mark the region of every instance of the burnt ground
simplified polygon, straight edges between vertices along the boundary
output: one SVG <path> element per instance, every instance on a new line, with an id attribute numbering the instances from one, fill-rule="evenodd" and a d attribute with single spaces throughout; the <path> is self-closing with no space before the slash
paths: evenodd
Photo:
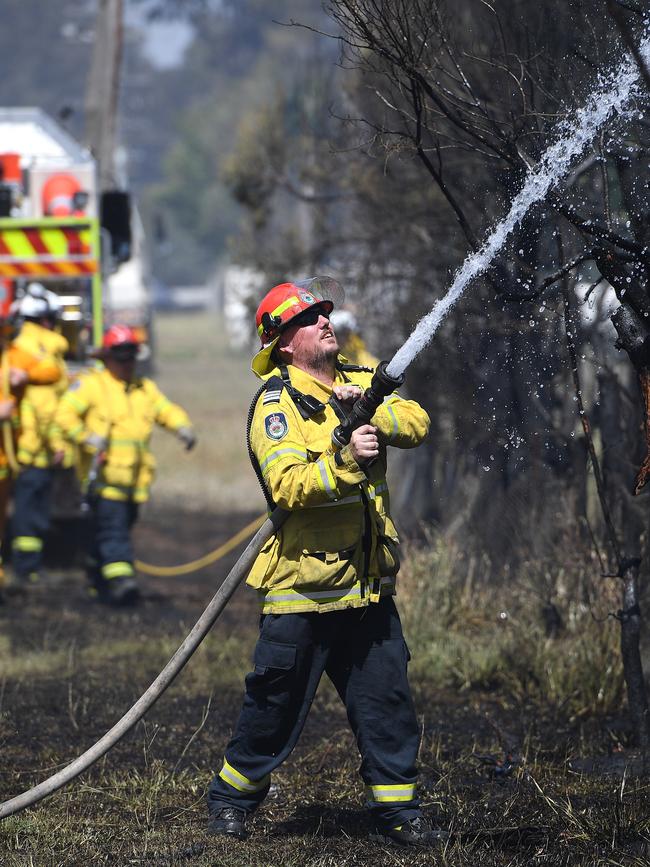
<path id="1" fill-rule="evenodd" d="M 253 596 L 241 587 L 200 650 L 171 688 L 115 749 L 65 790 L 0 825 L 0 853 L 3 865 L 313 865 L 506 865 L 649 864 L 650 789 L 632 761 L 624 775 L 607 753 L 628 758 L 629 736 L 621 719 L 564 719 L 561 708 L 532 704 L 507 694 L 438 690 L 421 675 L 413 683 L 423 736 L 421 761 L 424 810 L 455 832 L 450 844 L 434 852 L 405 851 L 370 841 L 357 771 L 358 757 L 339 702 L 329 687 L 321 688 L 298 748 L 276 775 L 271 795 L 252 823 L 251 839 L 242 843 L 210 838 L 205 834 L 204 792 L 221 756 L 237 714 L 256 629 L 257 613 Z M 87 597 L 79 570 L 53 568 L 51 582 L 24 595 L 12 595 L 0 610 L 0 651 L 4 661 L 0 697 L 0 796 L 6 800 L 55 772 L 99 738 L 145 689 L 179 644 L 237 557 L 235 552 L 215 566 L 184 578 L 142 578 L 144 598 L 136 608 L 118 611 L 99 605 Z M 178 510 L 145 513 L 135 535 L 139 557 L 162 565 L 188 561 L 221 543 L 256 515 L 239 515 L 233 519 Z M 516 764 L 509 773 L 476 755 L 503 760 L 512 751 Z M 590 754 L 600 756 L 597 767 L 570 763 Z"/>

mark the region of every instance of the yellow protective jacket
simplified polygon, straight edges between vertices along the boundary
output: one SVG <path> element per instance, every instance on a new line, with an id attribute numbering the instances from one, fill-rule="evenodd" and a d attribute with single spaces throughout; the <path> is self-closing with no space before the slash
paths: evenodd
<path id="1" fill-rule="evenodd" d="M 154 423 L 176 432 L 183 427 L 191 426 L 189 418 L 183 409 L 169 401 L 152 380 L 141 377 L 129 383 L 117 379 L 106 368 L 84 372 L 70 387 L 60 401 L 56 416 L 56 422 L 64 437 L 82 446 L 84 460 L 81 470 L 82 479 L 87 476 L 94 450 L 82 444 L 91 433 L 109 441 L 105 460 L 101 466 L 93 492 L 107 499 L 141 503 L 147 501 L 155 469 L 155 460 L 149 445 Z"/>
<path id="2" fill-rule="evenodd" d="M 55 383 L 48 385 L 28 385 L 20 405 L 20 432 L 18 442 L 18 460 L 21 465 L 45 468 L 51 465 L 54 448 L 53 442 L 58 440 L 54 423 L 58 402 L 68 386 L 69 382 L 64 356 L 68 349 L 68 341 L 61 334 L 28 321 L 23 324 L 18 336 L 14 341 L 14 346 L 55 367 L 59 372 L 59 378 Z M 72 450 L 68 445 L 64 465 L 72 464 Z"/>
<path id="3" fill-rule="evenodd" d="M 398 535 L 389 512 L 389 494 L 386 479 L 386 446 L 409 448 L 419 445 L 428 433 L 429 417 L 419 404 L 394 394 L 387 398 L 372 420 L 380 436 L 380 456 L 365 473 L 355 461 L 348 445 L 339 451 L 332 446 L 331 435 L 339 420 L 328 402 L 333 390 L 303 371 L 290 365 L 288 370 L 293 388 L 315 397 L 327 407 L 306 421 L 286 390 L 271 385 L 259 397 L 254 411 L 250 436 L 251 445 L 272 498 L 278 506 L 292 512 L 284 524 L 260 552 L 246 582 L 258 591 L 263 613 L 321 612 L 365 606 L 395 592 L 395 576 L 399 568 Z M 350 382 L 368 389 L 372 374 L 358 372 L 337 374 L 335 384 Z"/>
<path id="4" fill-rule="evenodd" d="M 0 400 L 11 399 L 14 403 L 11 420 L 0 423 L 2 434 L 0 438 L 0 478 L 6 478 L 9 473 L 9 461 L 6 450 L 8 446 L 13 453 L 16 449 L 16 440 L 20 424 L 19 409 L 25 390 L 25 385 L 15 389 L 9 387 L 9 372 L 11 368 L 17 368 L 26 371 L 28 378 L 28 383 L 37 385 L 41 387 L 50 385 L 60 379 L 60 369 L 48 358 L 40 358 L 11 343 L 7 349 L 0 349 Z"/>
<path id="5" fill-rule="evenodd" d="M 357 333 L 352 333 L 347 339 L 341 347 L 341 353 L 347 361 L 353 364 L 370 368 L 374 370 L 380 361 L 368 350 L 364 340 Z"/>

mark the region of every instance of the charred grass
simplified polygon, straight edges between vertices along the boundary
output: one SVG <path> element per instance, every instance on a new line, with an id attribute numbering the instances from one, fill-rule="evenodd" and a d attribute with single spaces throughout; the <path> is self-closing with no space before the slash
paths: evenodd
<path id="1" fill-rule="evenodd" d="M 504 617 L 499 592 L 477 583 L 468 598 L 467 577 L 452 546 L 433 541 L 408 555 L 402 583 L 402 610 L 412 655 L 411 674 L 422 733 L 421 793 L 426 814 L 452 831 L 451 841 L 434 852 L 405 851 L 370 841 L 358 772 L 358 754 L 337 696 L 327 683 L 321 687 L 298 749 L 275 776 L 271 794 L 251 824 L 251 838 L 243 843 L 208 837 L 205 831 L 205 792 L 236 718 L 255 633 L 254 603 L 243 590 L 178 680 L 131 734 L 78 781 L 34 808 L 0 824 L 2 865 L 309 865 L 315 867 L 334 865 L 643 865 L 650 859 L 649 782 L 638 775 L 621 701 L 620 672 L 614 667 L 616 633 L 567 604 L 562 609 L 566 623 L 557 638 L 546 638 L 532 597 L 521 587 Z M 117 720 L 163 666 L 208 597 L 217 578 L 197 575 L 180 595 L 177 584 L 157 585 L 135 612 L 108 611 L 85 601 L 72 576 L 63 576 L 58 588 L 37 590 L 20 608 L 2 611 L 4 634 L 1 674 L 0 737 L 3 759 L 0 788 L 3 800 L 42 780 L 86 748 Z M 39 633 L 43 608 L 59 607 L 59 626 Z M 601 760 L 598 772 L 577 771 L 571 762 L 587 756 Z"/>

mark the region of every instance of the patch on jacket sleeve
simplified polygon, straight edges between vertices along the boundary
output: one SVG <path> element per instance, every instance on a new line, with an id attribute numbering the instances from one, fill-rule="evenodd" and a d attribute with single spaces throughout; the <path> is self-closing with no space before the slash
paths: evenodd
<path id="1" fill-rule="evenodd" d="M 265 417 L 265 430 L 268 437 L 274 440 L 280 440 L 288 433 L 288 425 L 285 414 L 281 412 L 276 412 Z"/>
<path id="2" fill-rule="evenodd" d="M 81 381 L 82 380 L 79 379 L 72 381 L 68 387 L 68 391 L 74 391 L 78 390 L 81 386 Z"/>

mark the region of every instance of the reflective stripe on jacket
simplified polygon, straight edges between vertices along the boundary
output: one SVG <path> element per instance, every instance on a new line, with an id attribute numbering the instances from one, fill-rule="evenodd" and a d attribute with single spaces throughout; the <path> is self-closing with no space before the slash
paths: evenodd
<path id="1" fill-rule="evenodd" d="M 54 422 L 58 402 L 68 386 L 69 382 L 64 356 L 68 349 L 68 342 L 61 334 L 31 322 L 25 322 L 13 345 L 31 354 L 40 360 L 56 367 L 59 372 L 59 379 L 51 385 L 28 385 L 20 406 L 20 432 L 18 442 L 18 459 L 20 464 L 44 468 L 50 466 L 53 452 L 57 450 L 57 438 Z M 71 466 L 73 458 L 73 451 L 68 443 L 63 465 Z"/>
<path id="2" fill-rule="evenodd" d="M 56 416 L 56 423 L 65 437 L 81 445 L 91 433 L 109 440 L 106 459 L 101 468 L 94 492 L 107 499 L 143 502 L 147 500 L 155 469 L 155 461 L 149 445 L 154 423 L 176 432 L 179 428 L 192 426 L 184 409 L 168 400 L 151 379 L 143 378 L 127 383 L 116 378 L 106 369 L 85 372 L 68 390 L 60 401 Z M 86 476 L 92 457 L 92 449 L 83 448 L 84 465 L 81 469 L 82 476 Z"/>
<path id="3" fill-rule="evenodd" d="M 333 390 L 303 371 L 289 365 L 291 384 L 300 392 L 314 396 L 327 407 L 306 421 L 285 389 L 272 389 L 258 397 L 251 428 L 251 445 L 276 505 L 293 513 L 260 552 L 246 582 L 259 591 L 264 614 L 325 611 L 364 606 L 394 592 L 394 579 L 399 567 L 398 536 L 389 512 L 389 494 L 386 479 L 386 446 L 416 447 L 429 432 L 429 415 L 416 403 L 392 394 L 377 411 L 371 423 L 379 429 L 380 455 L 365 475 L 352 456 L 349 445 L 337 452 L 331 444 L 331 433 L 340 421 L 328 402 Z M 368 389 L 372 374 L 357 373 L 337 374 L 335 384 L 342 385 L 346 381 Z"/>

